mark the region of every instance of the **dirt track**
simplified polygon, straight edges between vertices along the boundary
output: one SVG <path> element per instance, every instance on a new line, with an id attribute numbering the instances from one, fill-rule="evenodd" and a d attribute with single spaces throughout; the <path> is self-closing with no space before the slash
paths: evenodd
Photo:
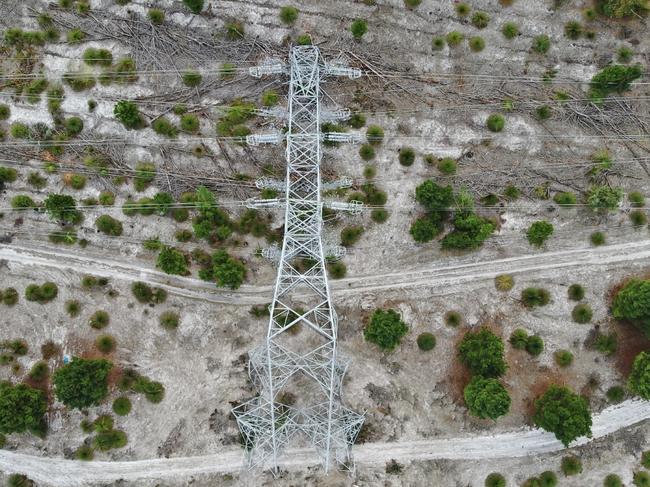
<path id="1" fill-rule="evenodd" d="M 489 261 L 467 261 L 452 265 L 440 265 L 407 269 L 398 272 L 370 275 L 359 275 L 349 278 L 332 281 L 330 285 L 334 294 L 341 295 L 373 290 L 403 288 L 418 286 L 434 286 L 438 288 L 451 285 L 492 278 L 501 273 L 519 274 L 534 271 L 537 278 L 560 268 L 591 266 L 610 266 L 630 261 L 638 262 L 650 258 L 650 241 L 617 244 L 600 247 L 539 253 Z M 23 246 L 0 246 L 0 260 L 26 266 L 40 266 L 110 277 L 130 281 L 144 281 L 163 288 L 176 295 L 218 303 L 247 305 L 267 303 L 270 299 L 272 291 L 271 286 L 260 286 L 244 285 L 236 291 L 217 289 L 212 284 L 193 278 L 168 275 L 162 272 L 133 263 L 77 254 L 63 250 Z"/>
<path id="2" fill-rule="evenodd" d="M 181 479 L 192 475 L 214 473 L 236 472 L 242 468 L 243 453 L 240 449 L 234 449 L 211 455 L 125 462 L 86 462 L 40 457 L 0 450 L 0 470 L 7 472 L 23 472 L 41 485 L 64 487 L 88 485 L 122 479 L 130 481 L 149 479 Z M 563 449 L 563 445 L 552 434 L 536 429 L 523 429 L 516 431 L 492 435 L 462 437 L 392 443 L 370 443 L 357 446 L 354 451 L 355 461 L 360 464 L 381 464 L 392 459 L 399 461 L 441 459 L 482 459 L 519 457 L 549 453 Z M 574 444 L 580 445 L 638 423 L 650 417 L 650 401 L 628 400 L 618 405 L 607 408 L 593 418 L 593 439 L 582 438 Z M 315 464 L 317 460 L 311 449 L 292 449 L 283 456 L 282 464 L 285 469 L 296 469 Z"/>

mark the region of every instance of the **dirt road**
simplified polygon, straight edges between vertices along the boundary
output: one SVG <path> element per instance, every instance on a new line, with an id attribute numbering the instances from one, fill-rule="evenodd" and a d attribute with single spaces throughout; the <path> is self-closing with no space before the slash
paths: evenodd
<path id="1" fill-rule="evenodd" d="M 542 278 L 560 268 L 592 266 L 609 267 L 625 262 L 639 262 L 650 259 L 650 240 L 598 247 L 538 253 L 488 261 L 473 261 L 468 258 L 451 265 L 423 265 L 416 269 L 405 269 L 398 272 L 370 275 L 357 275 L 349 278 L 330 281 L 333 294 L 340 295 L 385 289 L 407 288 L 417 286 L 429 286 L 443 289 L 449 285 L 491 279 L 502 273 L 513 274 L 535 272 L 535 277 Z M 236 291 L 216 289 L 214 285 L 197 279 L 170 275 L 145 266 L 136 261 L 114 260 L 88 254 L 83 255 L 63 250 L 43 247 L 11 246 L 2 245 L 0 249 L 0 259 L 16 265 L 48 267 L 130 281 L 144 281 L 163 288 L 176 295 L 218 303 L 246 305 L 268 303 L 273 292 L 270 285 L 262 286 L 244 285 Z"/>
<path id="2" fill-rule="evenodd" d="M 169 480 L 180 480 L 196 474 L 235 472 L 242 468 L 243 454 L 241 450 L 236 449 L 205 456 L 111 462 L 96 461 L 90 462 L 66 460 L 59 458 L 47 458 L 0 450 L 0 470 L 10 473 L 23 472 L 41 485 L 63 487 L 84 486 L 123 479 L 133 481 L 148 479 Z M 399 461 L 441 459 L 483 459 L 520 457 L 548 453 L 561 450 L 563 446 L 552 434 L 536 429 L 525 429 L 492 435 L 460 437 L 390 443 L 372 443 L 356 446 L 354 450 L 355 461 L 359 464 L 382 464 L 392 459 Z M 629 400 L 608 408 L 593 417 L 593 438 L 580 438 L 575 444 L 584 444 L 640 422 L 650 417 L 650 401 Z M 302 468 L 318 463 L 312 449 L 291 449 L 282 457 L 283 467 L 289 469 Z"/>

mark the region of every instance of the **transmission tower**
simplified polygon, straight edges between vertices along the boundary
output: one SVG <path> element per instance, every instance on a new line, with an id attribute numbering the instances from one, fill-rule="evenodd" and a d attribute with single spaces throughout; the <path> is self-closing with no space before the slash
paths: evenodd
<path id="1" fill-rule="evenodd" d="M 342 247 L 324 248 L 322 237 L 322 207 L 359 213 L 361 202 L 340 203 L 323 201 L 321 190 L 351 185 L 349 179 L 325 183 L 320 180 L 321 141 L 355 142 L 358 137 L 348 134 L 321 134 L 321 121 L 350 116 L 346 110 L 321 110 L 321 81 L 328 76 L 360 77 L 360 70 L 325 63 L 318 48 L 313 46 L 291 47 L 289 65 L 270 63 L 250 69 L 250 74 L 257 77 L 273 74 L 289 74 L 288 131 L 282 135 L 248 136 L 248 143 L 253 144 L 286 141 L 286 177 L 284 182 L 264 178 L 258 181 L 258 187 L 268 187 L 284 192 L 284 199 L 251 201 L 250 206 L 284 205 L 285 227 L 282 246 L 265 249 L 264 255 L 276 261 L 278 269 L 266 338 L 263 344 L 250 352 L 249 373 L 260 394 L 233 410 L 244 441 L 250 468 L 269 466 L 277 472 L 279 455 L 294 436 L 301 435 L 309 441 L 318 454 L 326 472 L 334 463 L 348 468 L 352 465 L 351 448 L 363 423 L 364 417 L 342 406 L 341 388 L 348 361 L 337 352 L 337 315 L 332 305 L 326 271 L 326 258 L 337 258 L 345 253 Z M 291 380 L 298 381 L 297 400 L 290 405 L 281 396 Z M 303 330 L 295 335 L 296 328 Z M 275 111 L 271 115 L 283 115 Z"/>

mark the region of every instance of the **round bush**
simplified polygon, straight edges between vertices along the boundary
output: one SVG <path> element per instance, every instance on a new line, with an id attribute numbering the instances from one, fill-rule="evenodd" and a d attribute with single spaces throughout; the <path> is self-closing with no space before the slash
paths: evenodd
<path id="1" fill-rule="evenodd" d="M 478 11 L 472 15 L 471 20 L 472 24 L 479 29 L 484 29 L 488 25 L 490 18 L 486 12 Z"/>
<path id="2" fill-rule="evenodd" d="M 64 124 L 66 131 L 69 136 L 74 136 L 80 134 L 83 129 L 84 125 L 82 119 L 78 117 L 71 117 L 65 120 Z"/>
<path id="3" fill-rule="evenodd" d="M 585 294 L 585 291 L 582 285 L 578 284 L 572 284 L 568 289 L 568 298 L 571 300 L 575 301 L 579 301 L 583 299 Z"/>
<path id="4" fill-rule="evenodd" d="M 647 215 L 641 210 L 634 210 L 629 213 L 629 217 L 632 223 L 635 227 L 643 226 L 643 225 L 647 224 Z"/>
<path id="5" fill-rule="evenodd" d="M 430 351 L 435 347 L 436 343 L 436 339 L 434 335 L 430 333 L 426 332 L 420 334 L 417 338 L 417 344 L 419 349 L 423 351 Z"/>
<path id="6" fill-rule="evenodd" d="M 357 225 L 353 225 L 344 228 L 341 232 L 340 236 L 342 245 L 347 247 L 355 244 L 360 239 L 363 232 L 363 227 Z"/>
<path id="7" fill-rule="evenodd" d="M 553 234 L 554 230 L 553 225 L 543 220 L 533 222 L 527 231 L 526 235 L 528 240 L 530 244 L 537 247 L 541 247 L 548 238 Z"/>
<path id="8" fill-rule="evenodd" d="M 511 290 L 514 286 L 514 279 L 512 275 L 508 274 L 502 274 L 497 276 L 496 276 L 494 281 L 495 283 L 495 288 L 499 291 L 503 292 L 507 292 Z"/>
<path id="9" fill-rule="evenodd" d="M 416 242 L 423 243 L 429 242 L 439 234 L 442 230 L 442 226 L 439 221 L 430 215 L 426 215 L 418 218 L 413 222 L 409 230 L 411 235 Z"/>
<path id="10" fill-rule="evenodd" d="M 106 327 L 110 321 L 110 316 L 106 311 L 100 310 L 97 311 L 90 317 L 89 322 L 90 326 L 95 329 L 102 329 Z"/>
<path id="11" fill-rule="evenodd" d="M 583 33 L 583 27 L 579 22 L 575 21 L 570 21 L 564 25 L 564 33 L 566 37 L 573 40 L 577 40 Z"/>
<path id="12" fill-rule="evenodd" d="M 608 388 L 606 392 L 606 396 L 610 402 L 617 403 L 621 402 L 625 396 L 625 389 L 620 386 L 613 386 Z"/>
<path id="13" fill-rule="evenodd" d="M 573 308 L 572 313 L 572 317 L 573 321 L 580 324 L 584 324 L 590 322 L 593 314 L 591 307 L 587 304 L 578 304 Z"/>
<path id="14" fill-rule="evenodd" d="M 180 129 L 184 132 L 194 134 L 198 132 L 200 128 L 200 122 L 197 116 L 193 114 L 183 114 L 180 119 Z"/>
<path id="15" fill-rule="evenodd" d="M 504 349 L 502 340 L 487 328 L 482 328 L 477 331 L 470 331 L 466 333 L 459 345 L 458 354 L 461 361 L 464 365 L 468 367 L 473 374 L 480 375 L 484 377 L 497 377 L 504 374 L 507 368 L 507 365 L 504 359 Z"/>
<path id="16" fill-rule="evenodd" d="M 566 367 L 570 365 L 573 361 L 573 354 L 566 350 L 560 350 L 554 353 L 555 362 L 561 367 Z"/>
<path id="17" fill-rule="evenodd" d="M 412 9 L 417 8 L 422 2 L 422 0 L 403 0 L 406 7 Z"/>
<path id="18" fill-rule="evenodd" d="M 48 365 L 46 361 L 39 361 L 34 364 L 30 370 L 29 375 L 30 378 L 35 381 L 42 381 L 46 379 L 49 375 L 49 369 Z"/>
<path id="19" fill-rule="evenodd" d="M 129 414 L 132 408 L 132 404 L 129 398 L 125 396 L 123 396 L 115 399 L 112 405 L 113 412 L 120 416 L 125 416 Z"/>
<path id="20" fill-rule="evenodd" d="M 359 154 L 362 159 L 366 161 L 374 159 L 375 155 L 375 149 L 369 144 L 362 144 L 359 150 Z"/>
<path id="21" fill-rule="evenodd" d="M 632 207 L 643 207 L 645 203 L 645 198 L 644 196 L 641 192 L 635 191 L 628 193 L 628 199 Z"/>
<path id="22" fill-rule="evenodd" d="M 382 208 L 376 208 L 371 211 L 371 219 L 376 223 L 377 223 L 381 224 L 386 222 L 389 216 L 389 215 L 388 211 Z"/>
<path id="23" fill-rule="evenodd" d="M 150 20 L 153 24 L 160 25 L 164 23 L 165 17 L 165 13 L 162 9 L 153 8 L 148 10 L 148 16 Z"/>
<path id="24" fill-rule="evenodd" d="M 503 24 L 501 32 L 506 39 L 512 39 L 515 37 L 519 35 L 519 29 L 517 25 L 513 22 L 507 22 Z"/>
<path id="25" fill-rule="evenodd" d="M 623 484 L 621 479 L 618 475 L 614 474 L 609 474 L 604 478 L 603 483 L 603 487 L 623 487 Z"/>
<path id="26" fill-rule="evenodd" d="M 445 325 L 453 327 L 458 327 L 462 322 L 462 316 L 459 312 L 455 311 L 448 311 L 444 316 Z"/>
<path id="27" fill-rule="evenodd" d="M 105 359 L 83 359 L 74 357 L 71 362 L 62 366 L 55 371 L 53 375 L 56 397 L 67 406 L 80 409 L 99 404 L 108 393 L 108 376 L 113 364 Z"/>
<path id="28" fill-rule="evenodd" d="M 481 52 L 485 47 L 485 42 L 483 38 L 479 36 L 474 36 L 469 39 L 469 43 L 470 49 L 474 52 Z"/>
<path id="29" fill-rule="evenodd" d="M 528 342 L 529 337 L 527 331 L 521 328 L 517 328 L 519 329 L 514 330 L 509 339 L 509 342 L 514 349 L 522 350 L 525 349 Z"/>
<path id="30" fill-rule="evenodd" d="M 123 229 L 122 223 L 118 220 L 108 215 L 102 215 L 96 219 L 95 224 L 98 230 L 107 235 L 112 236 L 118 236 L 122 235 Z"/>
<path id="31" fill-rule="evenodd" d="M 366 137 L 369 144 L 374 145 L 379 145 L 383 142 L 384 134 L 384 130 L 380 126 L 374 125 L 369 125 L 366 131 Z"/>
<path id="32" fill-rule="evenodd" d="M 650 487 L 650 473 L 643 471 L 634 472 L 633 479 L 633 484 L 637 487 Z"/>
<path id="33" fill-rule="evenodd" d="M 470 14 L 471 9 L 469 5 L 465 3 L 458 3 L 460 4 L 456 4 L 455 9 L 456 13 L 461 17 L 465 17 Z"/>
<path id="34" fill-rule="evenodd" d="M 177 312 L 170 311 L 166 311 L 161 314 L 159 320 L 160 325 L 167 330 L 174 330 L 178 328 L 180 322 L 180 318 Z"/>
<path id="35" fill-rule="evenodd" d="M 86 445 L 82 445 L 74 452 L 75 459 L 85 461 L 89 461 L 93 460 L 94 456 L 94 451 L 91 447 Z"/>
<path id="36" fill-rule="evenodd" d="M 114 351 L 116 347 L 116 341 L 113 336 L 107 335 L 101 335 L 96 339 L 95 344 L 97 348 L 101 353 L 106 354 L 110 353 Z"/>
<path id="37" fill-rule="evenodd" d="M 81 304 L 76 300 L 68 300 L 65 304 L 65 309 L 69 316 L 73 318 L 79 315 L 81 308 Z"/>
<path id="38" fill-rule="evenodd" d="M 521 297 L 522 302 L 525 306 L 530 308 L 538 306 L 544 306 L 550 302 L 550 294 L 547 290 L 540 288 L 531 288 L 533 287 L 522 290 Z"/>
<path id="39" fill-rule="evenodd" d="M 605 235 L 603 232 L 593 232 L 590 236 L 590 242 L 595 246 L 599 246 L 605 244 L 606 240 Z"/>
<path id="40" fill-rule="evenodd" d="M 647 450 L 642 453 L 641 458 L 641 464 L 644 468 L 649 469 L 650 469 L 650 450 Z"/>
<path id="41" fill-rule="evenodd" d="M 499 114 L 491 114 L 487 119 L 486 123 L 489 130 L 493 132 L 501 132 L 505 125 L 505 120 L 503 116 Z"/>
<path id="42" fill-rule="evenodd" d="M 399 163 L 403 166 L 410 166 L 414 163 L 415 159 L 415 150 L 409 147 L 404 147 L 399 152 Z"/>
<path id="43" fill-rule="evenodd" d="M 99 433 L 95 437 L 93 443 L 94 447 L 102 451 L 107 451 L 111 449 L 124 447 L 127 443 L 127 437 L 125 433 L 121 431 L 117 430 L 111 430 Z"/>
<path id="44" fill-rule="evenodd" d="M 439 51 L 443 49 L 446 43 L 445 38 L 440 36 L 434 36 L 432 40 L 432 49 L 435 51 Z"/>
<path id="45" fill-rule="evenodd" d="M 456 173 L 457 168 L 456 161 L 451 158 L 442 158 L 438 163 L 437 167 L 439 171 L 443 174 L 448 175 L 452 175 Z"/>
<path id="46" fill-rule="evenodd" d="M 540 487 L 556 487 L 558 483 L 558 479 L 556 474 L 551 471 L 543 471 L 539 477 Z"/>
<path id="47" fill-rule="evenodd" d="M 331 263 L 327 266 L 329 273 L 330 277 L 334 279 L 339 279 L 345 277 L 347 272 L 347 268 L 345 264 L 340 261 L 335 262 Z"/>
<path id="48" fill-rule="evenodd" d="M 525 349 L 530 355 L 537 356 L 543 351 L 544 347 L 544 343 L 540 336 L 533 335 L 528 337 Z"/>
<path id="49" fill-rule="evenodd" d="M 350 30 L 355 40 L 360 40 L 367 31 L 368 29 L 366 20 L 361 19 L 355 19 L 350 26 Z"/>
<path id="50" fill-rule="evenodd" d="M 13 306 L 18 302 L 19 298 L 19 294 L 15 288 L 8 288 L 3 291 L 2 301 L 5 305 L 9 306 Z"/>
<path id="51" fill-rule="evenodd" d="M 577 204 L 577 198 L 575 194 L 571 192 L 559 192 L 554 195 L 553 200 L 561 206 L 569 206 Z"/>
<path id="52" fill-rule="evenodd" d="M 506 487 L 506 481 L 503 475 L 499 473 L 490 473 L 485 480 L 485 487 Z"/>
<path id="53" fill-rule="evenodd" d="M 551 385 L 543 395 L 534 401 L 535 411 L 533 419 L 537 426 L 554 433 L 557 439 L 561 441 L 565 447 L 572 441 L 580 436 L 591 435 L 592 420 L 587 401 L 581 396 L 564 387 Z"/>
<path id="54" fill-rule="evenodd" d="M 550 48 L 550 38 L 546 35 L 541 35 L 533 38 L 532 50 L 540 54 L 546 54 Z"/>
<path id="55" fill-rule="evenodd" d="M 279 19 L 284 23 L 290 25 L 296 21 L 298 17 L 298 9 L 292 6 L 285 6 L 280 9 Z"/>
<path id="56" fill-rule="evenodd" d="M 464 38 L 463 34 L 457 31 L 452 31 L 447 34 L 446 38 L 447 44 L 451 47 L 456 47 L 460 45 L 464 39 Z"/>
<path id="57" fill-rule="evenodd" d="M 6 120 L 10 117 L 11 113 L 11 111 L 9 106 L 5 104 L 0 104 L 0 120 Z"/>

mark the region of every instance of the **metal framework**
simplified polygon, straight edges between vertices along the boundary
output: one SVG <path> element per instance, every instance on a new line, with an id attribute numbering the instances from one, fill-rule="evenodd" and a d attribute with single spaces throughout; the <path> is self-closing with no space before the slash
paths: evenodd
<path id="1" fill-rule="evenodd" d="M 279 263 L 266 340 L 250 353 L 249 373 L 260 394 L 233 410 L 244 440 L 250 468 L 269 466 L 276 472 L 281 452 L 295 435 L 304 435 L 316 450 L 326 472 L 334 464 L 351 468 L 351 447 L 363 423 L 364 417 L 342 406 L 342 382 L 349 362 L 337 352 L 337 315 L 332 305 L 326 272 L 326 257 L 340 258 L 345 252 L 341 247 L 324 249 L 321 233 L 323 225 L 322 212 L 323 206 L 355 213 L 361 210 L 359 202 L 343 203 L 323 201 L 321 190 L 349 184 L 348 179 L 322 184 L 320 171 L 322 134 L 320 128 L 321 120 L 346 113 L 342 110 L 321 111 L 321 81 L 324 76 L 360 77 L 360 70 L 324 63 L 317 46 L 297 46 L 291 48 L 289 68 L 278 63 L 250 69 L 252 75 L 258 77 L 270 74 L 288 73 L 290 77 L 288 103 L 288 131 L 282 137 L 286 142 L 286 178 L 283 183 L 265 178 L 258 181 L 258 188 L 270 187 L 284 192 L 284 200 L 275 200 L 275 204 L 285 205 L 285 229 L 282 247 L 265 248 L 264 255 Z M 291 380 L 300 380 L 297 376 L 305 376 L 315 387 L 301 387 L 295 405 L 283 404 L 281 394 Z M 353 142 L 357 138 L 337 133 L 336 142 Z M 252 142 L 272 142 L 274 137 L 253 137 Z M 295 326 L 304 330 L 298 335 L 291 332 Z"/>

